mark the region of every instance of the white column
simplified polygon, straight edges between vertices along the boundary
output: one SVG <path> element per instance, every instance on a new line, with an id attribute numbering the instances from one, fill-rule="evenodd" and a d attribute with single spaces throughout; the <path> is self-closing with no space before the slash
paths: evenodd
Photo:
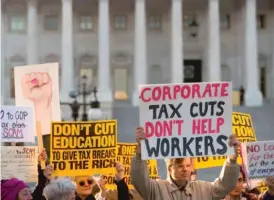
<path id="1" fill-rule="evenodd" d="M 27 29 L 27 64 L 31 65 L 32 64 L 39 64 L 38 51 L 38 36 L 37 31 L 38 27 L 37 18 L 38 18 L 37 11 L 37 0 L 27 0 L 27 18 L 28 22 Z"/>
<path id="2" fill-rule="evenodd" d="M 134 89 L 132 103 L 134 106 L 138 106 L 139 102 L 139 85 L 142 84 L 146 84 L 147 82 L 147 67 L 146 46 L 146 19 L 145 0 L 135 0 L 135 26 L 134 57 L 134 82 L 135 80 Z"/>
<path id="3" fill-rule="evenodd" d="M 62 67 L 61 86 L 61 100 L 66 102 L 69 98 L 69 93 L 74 87 L 74 80 L 73 76 L 74 72 L 74 67 L 73 46 L 73 17 L 72 0 L 62 0 L 62 62 L 60 67 Z"/>
<path id="4" fill-rule="evenodd" d="M 184 82 L 184 66 L 183 45 L 183 40 L 182 19 L 182 1 L 184 0 L 172 0 L 171 15 L 171 67 L 172 71 L 171 78 L 171 82 L 174 83 L 180 83 Z"/>
<path id="5" fill-rule="evenodd" d="M 109 0 L 99 0 L 99 17 L 98 21 L 99 29 L 98 35 L 99 39 L 99 72 L 98 77 L 99 75 L 98 92 L 99 100 L 103 102 L 111 102 L 113 98 L 112 93 L 110 87 L 110 48 L 109 21 Z"/>
<path id="6" fill-rule="evenodd" d="M 221 81 L 221 69 L 220 64 L 221 66 L 220 59 L 220 27 L 219 4 L 219 0 L 209 0 L 208 21 L 208 40 L 209 38 L 208 45 L 208 80 L 213 82 L 216 81 Z"/>
<path id="7" fill-rule="evenodd" d="M 272 19 L 271 17 L 272 21 L 271 19 L 272 23 L 272 31 L 271 38 L 270 38 L 272 41 L 272 62 L 271 77 L 270 85 L 271 91 L 271 101 L 274 105 L 274 2 L 272 2 L 273 6 L 272 4 Z"/>
<path id="8" fill-rule="evenodd" d="M 259 74 L 258 65 L 258 56 L 257 33 L 257 21 L 256 14 L 257 16 L 256 9 L 256 0 L 246 0 L 246 10 L 245 15 L 246 19 L 245 26 L 246 24 L 245 31 L 245 67 L 246 79 L 246 83 L 245 102 L 246 106 L 261 106 L 263 102 L 261 90 L 260 92 L 259 88 L 259 79 L 258 72 Z"/>

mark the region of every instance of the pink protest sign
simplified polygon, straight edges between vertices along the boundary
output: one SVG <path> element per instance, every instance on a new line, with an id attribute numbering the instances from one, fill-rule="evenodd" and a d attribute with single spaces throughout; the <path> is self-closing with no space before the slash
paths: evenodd
<path id="1" fill-rule="evenodd" d="M 142 85 L 139 90 L 140 102 L 140 125 L 144 127 L 146 135 L 146 139 L 142 143 L 142 159 L 159 159 L 185 157 L 195 157 L 221 155 L 229 155 L 233 153 L 232 149 L 228 147 L 228 139 L 232 132 L 232 87 L 230 82 L 218 82 L 214 83 L 196 83 L 149 85 Z"/>

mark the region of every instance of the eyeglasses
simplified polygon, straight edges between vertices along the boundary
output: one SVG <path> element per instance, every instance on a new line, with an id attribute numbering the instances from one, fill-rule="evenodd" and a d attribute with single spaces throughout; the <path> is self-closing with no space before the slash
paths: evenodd
<path id="1" fill-rule="evenodd" d="M 78 185 L 79 184 L 82 188 L 87 182 L 88 185 L 92 185 L 94 181 L 91 179 L 88 179 L 84 180 L 79 181 Z"/>

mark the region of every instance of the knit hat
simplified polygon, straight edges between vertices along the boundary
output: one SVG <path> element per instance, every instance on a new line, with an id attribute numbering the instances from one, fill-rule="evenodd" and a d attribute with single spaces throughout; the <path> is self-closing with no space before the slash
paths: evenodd
<path id="1" fill-rule="evenodd" d="M 10 178 L 12 179 L 5 180 L 1 180 L 1 199 L 4 200 L 16 200 L 16 196 L 17 197 L 19 192 L 23 189 L 27 187 L 28 187 L 24 182 L 16 178 Z"/>

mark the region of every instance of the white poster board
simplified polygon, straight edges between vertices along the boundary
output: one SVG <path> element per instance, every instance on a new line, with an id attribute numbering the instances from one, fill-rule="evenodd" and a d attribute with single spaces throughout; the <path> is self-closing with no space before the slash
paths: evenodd
<path id="1" fill-rule="evenodd" d="M 37 168 L 38 160 L 38 147 L 34 146 L 1 146 L 1 179 L 7 179 L 13 177 L 15 177 L 26 182 L 37 182 L 38 176 L 38 166 Z"/>
<path id="2" fill-rule="evenodd" d="M 140 117 L 140 125 L 144 127 L 146 135 L 146 139 L 142 141 L 141 147 L 142 155 L 142 159 L 162 159 L 169 158 L 229 155 L 233 154 L 233 149 L 228 147 L 228 143 L 229 137 L 232 133 L 232 86 L 231 82 L 217 82 L 215 83 L 195 83 L 173 84 L 147 85 L 141 85 L 139 88 L 139 95 L 140 103 L 139 107 Z"/>
<path id="3" fill-rule="evenodd" d="M 31 107 L 27 107 L 7 106 L 1 106 L 1 110 L 0 114 L 1 120 L 1 142 L 34 142 L 34 131 L 35 125 L 34 121 L 33 108 Z"/>
<path id="4" fill-rule="evenodd" d="M 50 134 L 50 127 L 52 121 L 61 121 L 60 101 L 59 92 L 59 74 L 58 63 L 49 63 L 47 64 L 33 65 L 17 67 L 14 68 L 15 92 L 15 98 L 17 106 L 29 106 L 33 107 L 35 116 L 35 121 L 41 123 L 42 130 L 42 134 L 45 135 Z"/>
<path id="5" fill-rule="evenodd" d="M 268 176 L 274 176 L 274 140 L 270 141 L 264 141 L 245 143 L 241 144 L 241 150 L 243 162 L 243 166 L 245 170 L 245 172 L 247 176 L 247 181 L 250 188 L 258 187 L 260 183 Z"/>

